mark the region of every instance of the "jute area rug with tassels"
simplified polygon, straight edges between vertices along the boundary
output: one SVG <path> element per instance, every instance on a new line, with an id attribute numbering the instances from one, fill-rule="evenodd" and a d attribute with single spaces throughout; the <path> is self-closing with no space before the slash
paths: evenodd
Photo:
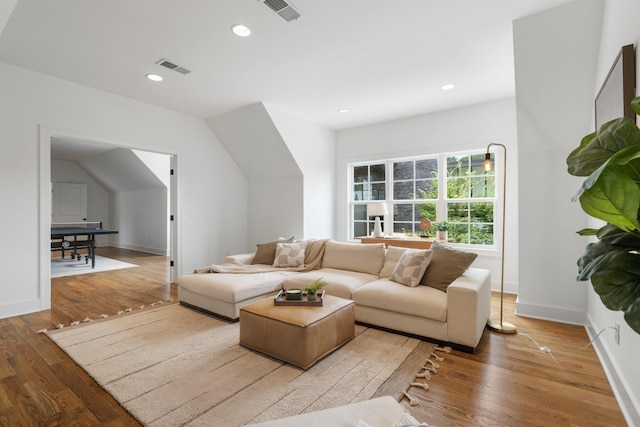
<path id="1" fill-rule="evenodd" d="M 416 378 L 435 350 L 436 345 L 413 338 L 356 325 L 356 337 L 306 371 L 243 347 L 239 345 L 239 323 L 229 323 L 174 303 L 154 307 L 47 332 L 48 336 L 140 422 L 150 426 L 239 426 L 357 402 L 384 395 L 391 395 L 400 401 L 412 382 L 425 382 L 426 378 Z"/>

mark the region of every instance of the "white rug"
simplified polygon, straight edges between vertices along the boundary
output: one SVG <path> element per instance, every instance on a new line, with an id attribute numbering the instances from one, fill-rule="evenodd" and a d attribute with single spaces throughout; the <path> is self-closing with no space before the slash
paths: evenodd
<path id="1" fill-rule="evenodd" d="M 49 332 L 48 336 L 57 344 L 142 424 L 154 426 L 237 426 L 367 400 L 381 392 L 391 395 L 386 386 L 391 382 L 395 392 L 401 395 L 435 349 L 435 345 L 399 335 L 357 325 L 355 338 L 306 371 L 239 346 L 239 324 L 225 322 L 176 304 L 169 304 Z M 401 386 L 394 380 L 400 372 L 409 374 Z"/>
<path id="2" fill-rule="evenodd" d="M 59 258 L 59 257 L 51 259 L 51 277 L 55 278 L 76 275 L 92 273 L 126 268 L 137 267 L 137 265 L 108 258 L 95 255 L 95 268 L 91 269 L 91 260 L 87 263 L 85 263 L 84 256 L 81 261 L 74 259 L 70 259 L 68 256 L 63 259 Z"/>

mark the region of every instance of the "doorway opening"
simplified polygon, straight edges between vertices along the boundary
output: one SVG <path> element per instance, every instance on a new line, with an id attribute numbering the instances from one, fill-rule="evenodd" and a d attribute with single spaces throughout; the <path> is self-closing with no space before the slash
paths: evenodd
<path id="1" fill-rule="evenodd" d="M 177 247 L 178 227 L 173 219 L 177 210 L 178 196 L 177 154 L 161 152 L 106 140 L 102 140 L 68 131 L 59 131 L 40 126 L 40 158 L 41 162 L 40 193 L 40 222 L 41 226 L 40 239 L 40 296 L 44 309 L 51 307 L 51 224 L 59 219 L 60 210 L 54 207 L 54 198 L 51 192 L 53 183 L 83 183 L 87 185 L 87 213 L 81 219 L 92 222 L 102 222 L 103 227 L 118 230 L 117 238 L 110 236 L 95 236 L 98 247 L 116 247 L 122 251 L 112 251 L 112 255 L 128 250 L 168 257 L 168 286 L 175 281 L 179 258 Z"/>

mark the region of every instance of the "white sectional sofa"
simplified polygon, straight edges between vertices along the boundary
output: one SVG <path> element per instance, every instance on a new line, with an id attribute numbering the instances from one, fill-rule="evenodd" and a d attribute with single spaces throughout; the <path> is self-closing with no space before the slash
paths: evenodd
<path id="1" fill-rule="evenodd" d="M 257 254 L 244 254 L 227 257 L 220 270 L 233 272 L 209 273 L 203 272 L 183 275 L 178 278 L 179 298 L 182 304 L 204 310 L 231 320 L 238 320 L 240 307 L 262 298 L 276 295 L 281 289 L 302 288 L 318 278 L 327 283 L 324 289 L 327 294 L 353 300 L 356 304 L 356 322 L 424 338 L 463 350 L 473 352 L 481 337 L 490 313 L 490 274 L 489 270 L 469 267 L 477 255 L 456 250 L 446 245 L 435 243 L 430 251 L 418 251 L 395 247 L 385 248 L 383 244 L 354 244 L 329 240 L 323 242 L 321 255 L 313 269 L 297 268 L 276 268 L 261 264 L 253 265 L 255 272 L 244 272 L 256 255 L 264 262 L 259 244 Z M 399 273 L 421 275 L 413 278 L 400 277 Z M 279 248 L 287 243 L 274 245 Z M 420 270 L 426 262 L 427 268 Z"/>

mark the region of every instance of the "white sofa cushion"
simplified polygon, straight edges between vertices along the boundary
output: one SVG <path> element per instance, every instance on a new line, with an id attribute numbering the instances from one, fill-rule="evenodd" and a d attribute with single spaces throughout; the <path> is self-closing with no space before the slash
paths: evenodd
<path id="1" fill-rule="evenodd" d="M 330 268 L 321 268 L 321 269 L 300 273 L 286 279 L 283 284 L 283 289 L 303 289 L 315 280 L 322 279 L 326 284 L 323 288 L 327 294 L 351 300 L 353 291 L 364 284 L 378 279 L 377 275 Z"/>
<path id="2" fill-rule="evenodd" d="M 403 247 L 389 246 L 386 250 L 386 254 L 384 263 L 379 275 L 380 278 L 388 278 L 391 274 L 400 258 L 403 253 L 409 249 Z"/>
<path id="3" fill-rule="evenodd" d="M 178 278 L 178 285 L 188 290 L 193 293 L 202 295 L 217 300 L 234 303 L 246 300 L 261 295 L 265 295 L 278 291 L 287 277 L 297 274 L 296 272 L 277 271 L 272 272 L 249 274 L 233 274 L 217 273 L 195 274 L 183 275 Z"/>
<path id="4" fill-rule="evenodd" d="M 322 262 L 322 268 L 330 268 L 372 274 L 378 276 L 382 268 L 385 258 L 385 248 L 383 243 L 377 244 L 361 244 L 338 242 L 330 240 L 326 242 L 325 250 Z"/>
<path id="5" fill-rule="evenodd" d="M 364 306 L 411 315 L 443 322 L 447 322 L 447 294 L 434 288 L 426 286 L 409 287 L 392 281 L 388 279 L 379 279 L 370 283 L 364 284 L 353 291 L 352 298 L 358 306 Z"/>

